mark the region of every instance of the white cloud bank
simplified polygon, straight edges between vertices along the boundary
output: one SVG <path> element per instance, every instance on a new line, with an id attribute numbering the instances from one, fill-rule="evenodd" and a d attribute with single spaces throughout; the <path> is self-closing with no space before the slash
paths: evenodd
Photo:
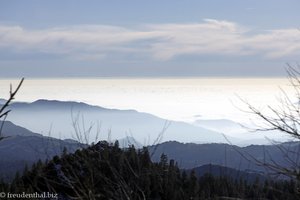
<path id="1" fill-rule="evenodd" d="M 19 26 L 0 26 L 0 49 L 15 52 L 38 52 L 63 55 L 69 57 L 80 59 L 102 59 L 111 54 L 131 54 L 147 56 L 157 60 L 169 60 L 179 55 L 225 55 L 230 56 L 253 55 L 258 55 L 269 59 L 300 55 L 300 31 L 297 29 L 290 29 L 268 30 L 260 32 L 254 32 L 250 29 L 233 22 L 205 19 L 202 23 L 180 24 L 160 24 L 146 25 L 134 28 L 129 28 L 114 26 L 92 25 L 67 27 L 38 30 L 32 30 L 23 28 Z"/>

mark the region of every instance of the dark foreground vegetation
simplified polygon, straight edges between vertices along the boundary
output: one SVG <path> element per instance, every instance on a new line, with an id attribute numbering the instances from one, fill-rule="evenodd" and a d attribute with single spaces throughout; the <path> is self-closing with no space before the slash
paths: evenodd
<path id="1" fill-rule="evenodd" d="M 217 177 L 207 174 L 198 178 L 195 172 L 189 172 L 181 171 L 174 160 L 169 161 L 166 155 L 162 154 L 160 162 L 156 163 L 152 162 L 147 148 L 137 150 L 133 146 L 126 149 L 119 148 L 118 143 L 112 144 L 103 141 L 84 149 L 78 150 L 74 153 L 67 153 L 66 149 L 63 154 L 45 162 L 40 161 L 34 164 L 31 169 L 26 168 L 22 175 L 18 173 L 11 183 L 0 183 L 0 191 L 15 193 L 51 192 L 58 193 L 60 199 L 111 199 L 120 200 L 124 199 L 128 200 L 149 199 L 165 200 L 200 199 L 234 199 L 238 198 L 245 199 L 276 199 L 293 200 L 299 198 L 296 183 L 292 181 L 266 181 L 262 182 L 258 180 L 253 183 L 248 183 L 243 180 L 236 180 L 226 177 Z"/>

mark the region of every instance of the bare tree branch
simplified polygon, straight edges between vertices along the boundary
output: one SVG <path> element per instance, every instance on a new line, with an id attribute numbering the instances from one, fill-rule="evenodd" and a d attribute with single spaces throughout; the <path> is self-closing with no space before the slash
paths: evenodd
<path id="1" fill-rule="evenodd" d="M 12 101 L 14 100 L 15 96 L 19 90 L 22 84 L 23 84 L 24 78 L 22 78 L 17 87 L 14 91 L 12 88 L 12 86 L 10 83 L 10 89 L 8 101 L 7 99 L 5 103 L 4 103 L 0 109 L 0 118 L 1 122 L 0 129 L 0 139 L 1 141 L 4 137 L 2 136 L 2 132 L 4 124 L 4 123 L 8 115 L 11 110 L 6 110 L 9 106 Z M 4 120 L 1 120 L 2 119 Z"/>

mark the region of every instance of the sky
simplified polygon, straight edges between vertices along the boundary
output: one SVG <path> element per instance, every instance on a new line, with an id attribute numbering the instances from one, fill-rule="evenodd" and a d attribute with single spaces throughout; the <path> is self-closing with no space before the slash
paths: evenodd
<path id="1" fill-rule="evenodd" d="M 46 77 L 199 77 L 271 77 L 286 76 L 285 68 L 288 64 L 296 66 L 299 60 L 300 50 L 300 0 L 294 0 L 212 0 L 208 1 L 196 0 L 161 0 L 125 0 L 92 0 L 88 1 L 80 0 L 53 0 L 49 1 L 29 0 L 25 1 L 9 0 L 0 0 L 0 78 L 30 77 L 35 78 Z"/>

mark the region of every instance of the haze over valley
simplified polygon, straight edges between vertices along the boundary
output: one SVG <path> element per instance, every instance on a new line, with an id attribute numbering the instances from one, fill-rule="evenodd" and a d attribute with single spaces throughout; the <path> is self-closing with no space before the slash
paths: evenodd
<path id="1" fill-rule="evenodd" d="M 91 138 L 95 138 L 96 132 L 100 132 L 101 139 L 107 139 L 109 132 L 111 139 L 118 139 L 128 136 L 134 136 L 141 144 L 152 144 L 161 131 L 165 129 L 162 141 L 175 140 L 182 142 L 194 142 L 198 143 L 211 142 L 220 142 L 227 143 L 224 134 L 234 143 L 238 145 L 261 144 L 269 144 L 271 139 L 287 141 L 291 138 L 283 137 L 280 133 L 264 132 L 250 133 L 250 129 L 254 127 L 255 116 L 244 111 L 245 107 L 244 99 L 256 106 L 263 107 L 276 105 L 276 99 L 282 95 L 278 87 L 285 88 L 287 93 L 293 94 L 292 88 L 286 79 L 199 79 L 56 79 L 32 79 L 26 80 L 18 97 L 18 101 L 23 103 L 13 103 L 8 120 L 38 133 L 64 139 L 75 137 L 74 120 L 82 127 L 88 129 L 92 125 Z M 18 80 L 1 80 L 1 85 L 7 85 Z M 8 87 L 0 87 L 4 94 Z M 42 96 L 46 100 L 39 100 Z M 92 105 L 84 105 L 88 102 Z M 260 97 L 259 102 L 256 96 Z"/>

